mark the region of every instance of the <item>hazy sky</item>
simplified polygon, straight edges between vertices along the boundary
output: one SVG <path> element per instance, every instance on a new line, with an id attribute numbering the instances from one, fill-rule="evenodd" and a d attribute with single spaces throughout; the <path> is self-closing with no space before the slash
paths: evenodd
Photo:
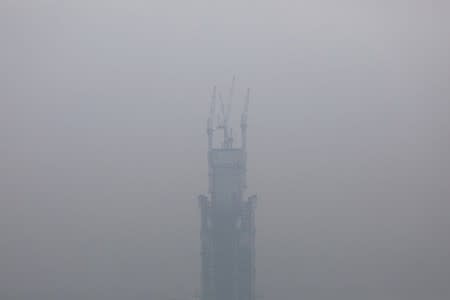
<path id="1" fill-rule="evenodd" d="M 207 192 L 206 127 L 209 98 L 213 84 L 225 90 L 236 73 L 238 94 L 244 96 L 245 87 L 253 88 L 249 115 L 248 172 L 249 193 L 258 193 L 256 250 L 257 294 L 267 299 L 306 300 L 448 300 L 450 296 L 450 10 L 449 1 L 363 1 L 146 1 L 128 0 L 26 1 L 0 0 L 0 300 L 49 300 L 190 299 L 200 285 L 200 256 L 198 194 Z M 242 99 L 235 99 L 234 114 L 236 121 L 242 109 Z"/>

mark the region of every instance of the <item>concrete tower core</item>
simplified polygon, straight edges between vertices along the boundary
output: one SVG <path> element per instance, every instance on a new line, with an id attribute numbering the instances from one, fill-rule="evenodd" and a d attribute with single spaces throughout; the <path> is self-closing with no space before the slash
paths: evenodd
<path id="1" fill-rule="evenodd" d="M 233 148 L 233 141 L 232 132 L 228 125 L 231 103 L 225 111 L 225 106 L 220 96 L 222 110 L 217 126 L 212 125 L 215 114 L 216 91 L 214 87 L 210 116 L 207 123 L 208 145 L 209 191 L 209 198 L 203 195 L 199 196 L 199 204 L 201 211 L 201 262 L 202 266 L 201 289 L 201 300 L 255 300 L 255 224 L 254 213 L 256 201 L 256 195 L 244 200 L 244 196 L 246 188 L 246 146 L 247 116 L 249 97 L 248 89 L 241 121 L 241 130 L 242 144 L 240 148 Z M 213 135 L 216 130 L 223 130 L 223 142 L 218 148 L 213 146 Z M 234 78 L 230 94 L 230 104 L 233 94 Z"/>

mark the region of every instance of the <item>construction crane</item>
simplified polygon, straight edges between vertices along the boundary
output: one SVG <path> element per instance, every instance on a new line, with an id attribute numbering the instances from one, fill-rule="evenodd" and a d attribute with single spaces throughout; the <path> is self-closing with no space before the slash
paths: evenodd
<path id="1" fill-rule="evenodd" d="M 222 96 L 222 93 L 218 92 L 216 86 L 214 86 L 211 97 L 210 112 L 207 128 L 209 140 L 209 148 L 212 149 L 213 145 L 213 135 L 215 130 L 223 130 L 223 140 L 222 147 L 228 149 L 232 149 L 234 140 L 232 127 L 230 128 L 229 124 L 233 101 L 235 90 L 236 77 L 234 76 L 232 80 L 227 102 L 225 102 Z M 246 137 L 247 119 L 250 94 L 250 90 L 248 88 L 244 102 L 244 109 L 241 118 L 241 123 L 242 143 L 244 150 L 246 147 Z M 218 99 L 220 110 L 216 113 L 216 105 Z M 214 121 L 216 118 L 216 126 L 214 126 Z"/>

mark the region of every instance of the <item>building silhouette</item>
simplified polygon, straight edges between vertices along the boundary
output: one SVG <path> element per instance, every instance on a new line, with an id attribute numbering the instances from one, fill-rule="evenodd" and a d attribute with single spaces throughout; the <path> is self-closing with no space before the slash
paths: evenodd
<path id="1" fill-rule="evenodd" d="M 233 94 L 234 78 L 230 93 L 230 102 L 226 106 L 219 94 L 220 111 L 217 115 L 215 111 L 216 97 L 216 88 L 213 92 L 210 115 L 207 121 L 209 182 L 209 197 L 204 195 L 199 196 L 199 204 L 201 211 L 201 300 L 255 300 L 255 212 L 256 195 L 245 199 L 246 181 L 247 116 L 249 99 L 249 89 L 247 93 L 244 109 L 241 119 L 241 148 L 233 148 L 233 134 L 228 125 Z M 220 145 L 214 146 L 214 136 L 217 130 L 223 134 Z"/>

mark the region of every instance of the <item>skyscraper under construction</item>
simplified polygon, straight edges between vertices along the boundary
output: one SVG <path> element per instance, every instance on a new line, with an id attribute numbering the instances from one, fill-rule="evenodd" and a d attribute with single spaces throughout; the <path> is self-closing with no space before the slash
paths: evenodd
<path id="1" fill-rule="evenodd" d="M 199 196 L 199 203 L 201 211 L 201 285 L 201 300 L 255 300 L 255 220 L 254 213 L 256 201 L 256 195 L 245 199 L 246 177 L 247 116 L 249 99 L 249 91 L 248 89 L 241 121 L 241 148 L 233 148 L 233 136 L 232 131 L 228 126 L 233 94 L 234 79 L 230 92 L 230 101 L 226 106 L 219 94 L 220 109 L 217 116 L 215 111 L 216 91 L 214 87 L 212 99 L 210 116 L 207 123 L 208 147 L 209 187 L 209 198 L 203 195 Z M 223 138 L 221 144 L 215 147 L 214 138 L 215 130 L 223 132 Z"/>

